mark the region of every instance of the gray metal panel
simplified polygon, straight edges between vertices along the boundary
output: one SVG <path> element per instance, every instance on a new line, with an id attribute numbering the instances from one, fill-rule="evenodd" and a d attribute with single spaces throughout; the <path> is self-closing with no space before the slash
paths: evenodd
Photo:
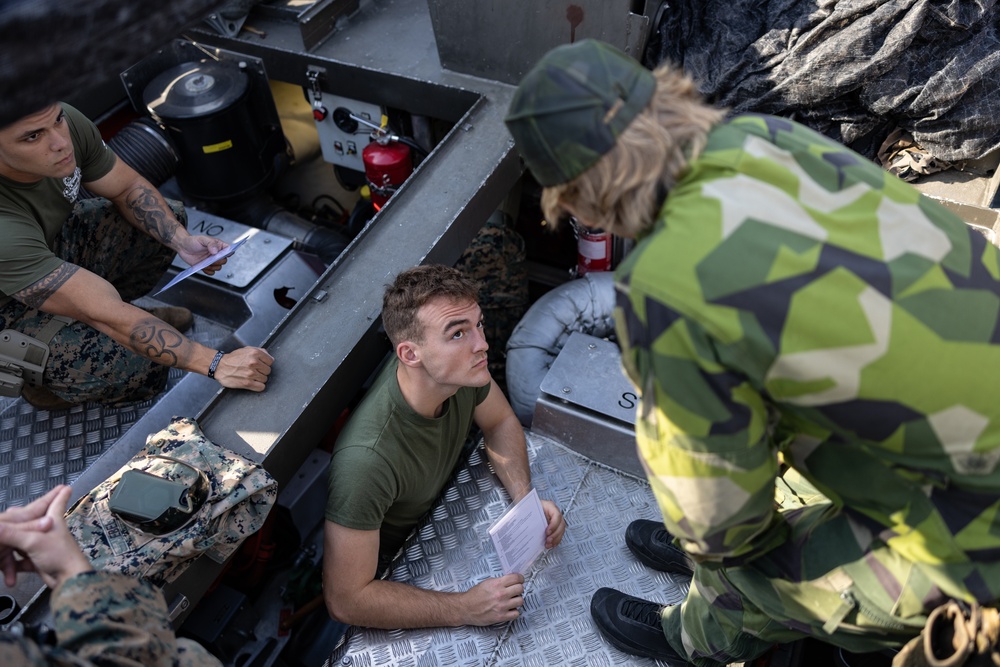
<path id="1" fill-rule="evenodd" d="M 274 2 L 263 3 L 253 8 L 251 17 L 270 18 L 294 22 L 299 26 L 305 49 L 309 50 L 329 37 L 333 31 L 338 20 L 357 11 L 359 6 L 359 0 L 316 0 L 312 2 L 304 2 L 300 0 L 279 0 Z"/>
<path id="2" fill-rule="evenodd" d="M 668 605 L 682 602 L 689 586 L 689 579 L 651 570 L 638 563 L 623 542 L 624 529 L 634 518 L 659 519 L 659 509 L 646 481 L 610 469 L 568 450 L 557 442 L 533 433 L 527 433 L 533 481 L 542 498 L 553 500 L 562 509 L 568 526 L 561 545 L 545 553 L 526 578 L 525 604 L 521 616 L 514 622 L 492 626 L 388 631 L 354 627 L 345 644 L 331 656 L 328 665 L 472 665 L 507 666 L 573 664 L 586 665 L 619 664 L 654 665 L 658 662 L 627 655 L 610 646 L 599 634 L 589 612 L 590 597 L 598 588 L 606 586 Z M 406 542 L 389 578 L 437 591 L 463 591 L 488 577 L 501 575 L 500 565 L 486 529 L 506 508 L 510 500 L 490 469 L 483 450 L 477 448 L 446 489 L 442 499 Z"/>
<path id="3" fill-rule="evenodd" d="M 532 431 L 551 437 L 585 456 L 643 478 L 644 471 L 637 455 L 634 431 L 634 424 L 638 396 L 621 369 L 620 351 L 615 343 L 575 331 L 569 336 L 541 383 L 532 421 Z"/>
<path id="4" fill-rule="evenodd" d="M 541 393 L 605 416 L 626 426 L 634 426 L 638 398 L 633 386 L 622 371 L 620 351 L 615 343 L 579 332 L 573 332 L 566 341 L 540 385 Z"/>
<path id="5" fill-rule="evenodd" d="M 634 430 L 601 415 L 582 411 L 571 404 L 542 395 L 537 401 L 531 426 L 534 432 L 556 439 L 575 451 L 612 467 L 640 477 L 645 474 L 638 457 Z"/>
<path id="6" fill-rule="evenodd" d="M 266 39 L 242 33 L 239 39 L 228 39 L 217 34 L 193 30 L 202 46 L 214 46 L 264 59 L 269 77 L 308 88 L 307 69 L 314 65 L 326 70 L 320 81 L 323 91 L 450 122 L 458 122 L 482 94 L 490 97 L 497 87 L 506 88 L 503 84 L 442 70 L 438 59 L 427 6 L 425 0 L 395 0 L 391 4 L 369 1 L 330 39 L 308 54 L 295 25 L 258 21 L 255 25 L 267 31 Z"/>
<path id="7" fill-rule="evenodd" d="M 633 13 L 634 0 L 576 0 L 572 4 L 550 0 L 476 0 L 428 0 L 442 67 L 457 71 L 516 84 L 541 56 L 555 46 L 587 38 L 594 38 L 610 43 L 640 60 L 649 33 L 651 17 Z M 505 36 L 516 36 L 516 49 L 502 43 Z"/>
<path id="8" fill-rule="evenodd" d="M 331 456 L 327 451 L 316 448 L 282 489 L 277 502 L 281 506 L 287 508 L 292 522 L 303 540 L 317 526 L 322 525 L 326 506 L 328 469 Z"/>
<path id="9" fill-rule="evenodd" d="M 200 280 L 225 284 L 238 288 L 245 288 L 260 275 L 289 248 L 293 245 L 293 240 L 264 230 L 250 227 L 241 223 L 210 214 L 188 206 L 188 230 L 193 234 L 200 234 L 217 238 L 230 244 L 246 235 L 247 240 L 227 261 L 220 271 L 211 276 L 200 273 L 190 276 L 189 280 Z M 181 270 L 186 270 L 190 266 L 179 257 L 174 257 L 173 266 Z"/>

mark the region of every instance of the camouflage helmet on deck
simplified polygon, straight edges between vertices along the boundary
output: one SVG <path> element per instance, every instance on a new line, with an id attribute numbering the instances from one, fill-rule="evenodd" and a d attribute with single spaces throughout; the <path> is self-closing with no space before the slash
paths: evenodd
<path id="1" fill-rule="evenodd" d="M 588 39 L 552 49 L 525 75 L 515 94 L 505 121 L 519 151 L 538 182 L 545 187 L 566 183 L 585 171 L 614 146 L 617 138 L 652 98 L 656 84 L 653 74 L 633 59 L 608 44 L 596 40 Z"/>

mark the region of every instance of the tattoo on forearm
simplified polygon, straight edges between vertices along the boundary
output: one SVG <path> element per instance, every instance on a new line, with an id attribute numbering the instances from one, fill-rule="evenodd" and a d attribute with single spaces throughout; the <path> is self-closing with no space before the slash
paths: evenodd
<path id="1" fill-rule="evenodd" d="M 133 350 L 151 360 L 170 367 L 174 367 L 178 364 L 183 347 L 188 343 L 187 339 L 176 330 L 157 319 L 146 319 L 137 325 L 130 334 L 130 343 Z"/>
<path id="2" fill-rule="evenodd" d="M 170 212 L 161 205 L 161 200 L 156 195 L 155 191 L 145 186 L 141 186 L 132 191 L 126 199 L 127 206 L 143 230 L 165 245 L 169 245 L 177 231 L 177 225 L 171 218 Z"/>
<path id="3" fill-rule="evenodd" d="M 41 309 L 42 305 L 66 283 L 80 268 L 65 261 L 61 266 L 30 286 L 13 294 L 13 298 L 31 308 Z"/>

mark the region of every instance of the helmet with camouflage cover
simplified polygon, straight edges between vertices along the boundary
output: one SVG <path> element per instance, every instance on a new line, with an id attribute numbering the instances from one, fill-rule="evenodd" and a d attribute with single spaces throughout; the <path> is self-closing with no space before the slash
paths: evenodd
<path id="1" fill-rule="evenodd" d="M 505 121 L 526 164 L 542 187 L 549 187 L 570 181 L 588 169 L 615 145 L 618 136 L 649 103 L 657 85 L 652 72 L 614 47 L 591 38 L 552 49 L 526 74 L 516 91 Z"/>

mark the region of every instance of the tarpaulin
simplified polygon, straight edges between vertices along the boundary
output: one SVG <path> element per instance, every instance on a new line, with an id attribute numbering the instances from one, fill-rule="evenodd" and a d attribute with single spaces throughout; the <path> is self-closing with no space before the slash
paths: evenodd
<path id="1" fill-rule="evenodd" d="M 952 162 L 978 158 L 1000 146 L 1000 22 L 996 0 L 669 0 L 648 44 L 644 63 L 651 67 L 665 60 L 680 65 L 698 81 L 699 87 L 711 102 L 738 112 L 759 112 L 794 118 L 874 159 L 883 140 L 898 126 L 910 133 L 915 142 L 936 158 Z"/>
<path id="2" fill-rule="evenodd" d="M 124 0 L 0 0 L 0 99 L 0 127 L 58 100 L 79 104 L 80 99 L 106 83 L 120 87 L 119 74 L 177 36 L 184 27 L 198 21 L 220 4 L 220 0 L 160 0 L 153 2 Z"/>

